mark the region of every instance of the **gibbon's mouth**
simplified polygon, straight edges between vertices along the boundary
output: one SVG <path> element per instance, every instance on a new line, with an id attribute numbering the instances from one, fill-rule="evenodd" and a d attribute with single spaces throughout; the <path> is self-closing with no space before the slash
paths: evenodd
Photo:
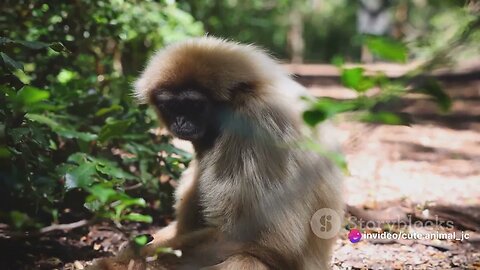
<path id="1" fill-rule="evenodd" d="M 191 141 L 197 140 L 203 136 L 203 132 L 201 132 L 196 129 L 186 129 L 182 130 L 179 130 L 173 133 L 174 136 L 179 138 L 179 139 Z"/>

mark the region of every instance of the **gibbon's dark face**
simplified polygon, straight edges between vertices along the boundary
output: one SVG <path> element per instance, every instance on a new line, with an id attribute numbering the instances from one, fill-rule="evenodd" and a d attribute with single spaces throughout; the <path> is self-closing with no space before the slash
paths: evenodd
<path id="1" fill-rule="evenodd" d="M 190 89 L 180 90 L 171 91 L 165 90 L 157 91 L 152 97 L 154 105 L 157 107 L 164 122 L 172 134 L 177 137 L 184 140 L 188 140 L 193 142 L 201 140 L 205 137 L 207 133 L 211 133 L 212 126 L 217 126 L 212 123 L 214 119 L 213 106 L 213 102 L 202 92 Z"/>

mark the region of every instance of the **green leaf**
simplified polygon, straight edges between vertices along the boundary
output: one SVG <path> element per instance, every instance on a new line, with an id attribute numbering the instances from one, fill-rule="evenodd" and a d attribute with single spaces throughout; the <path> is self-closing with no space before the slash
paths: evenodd
<path id="1" fill-rule="evenodd" d="M 0 146 L 0 158 L 7 158 L 11 156 L 11 152 L 10 151 L 7 147 L 3 146 Z"/>
<path id="2" fill-rule="evenodd" d="M 133 175 L 124 171 L 124 170 L 120 168 L 113 162 L 102 161 L 98 161 L 98 162 L 96 166 L 97 171 L 98 171 L 106 175 L 110 176 L 114 178 L 125 179 L 135 179 L 137 178 Z"/>
<path id="3" fill-rule="evenodd" d="M 364 122 L 375 123 L 380 123 L 390 125 L 406 125 L 406 120 L 405 122 L 403 118 L 398 115 L 390 112 L 377 112 L 375 113 L 367 113 L 362 116 L 361 116 L 360 120 Z"/>
<path id="4" fill-rule="evenodd" d="M 6 54 L 2 52 L 0 52 L 0 56 L 5 64 L 6 65 L 11 69 L 13 70 L 17 70 L 18 69 L 23 70 L 23 64 L 19 62 L 16 61 L 10 57 Z"/>
<path id="5" fill-rule="evenodd" d="M 357 110 L 359 105 L 354 101 L 349 101 L 351 100 L 345 101 L 335 100 L 328 98 L 320 98 L 312 104 L 311 108 L 303 113 L 303 118 L 306 123 L 311 126 L 314 126 L 319 123 L 340 113 Z"/>
<path id="6" fill-rule="evenodd" d="M 145 207 L 146 205 L 146 201 L 142 198 L 132 198 L 125 194 L 124 198 L 121 199 L 121 203 L 120 205 L 124 208 L 132 206 L 138 206 Z"/>
<path id="7" fill-rule="evenodd" d="M 154 153 L 156 156 L 157 152 L 164 151 L 168 153 L 169 154 L 176 154 L 181 156 L 188 160 L 192 159 L 193 157 L 192 153 L 190 153 L 181 149 L 180 149 L 169 143 L 163 143 L 157 146 L 159 147 L 157 149 L 156 147 Z"/>
<path id="8" fill-rule="evenodd" d="M 119 105 L 112 105 L 112 106 L 104 108 L 102 108 L 95 113 L 95 116 L 99 117 L 100 116 L 114 112 L 119 112 L 123 111 L 123 107 Z"/>
<path id="9" fill-rule="evenodd" d="M 41 101 L 46 100 L 50 97 L 50 93 L 47 91 L 43 90 L 27 85 L 18 91 L 16 98 L 16 101 L 22 104 L 23 105 L 32 105 Z"/>
<path id="10" fill-rule="evenodd" d="M 153 240 L 153 237 L 149 235 L 141 235 L 134 237 L 133 241 L 137 246 L 141 247 L 145 246 L 145 245 Z"/>
<path id="11" fill-rule="evenodd" d="M 14 226 L 16 229 L 20 229 L 24 227 L 29 225 L 32 221 L 30 217 L 26 214 L 22 212 L 16 211 L 15 210 L 10 212 L 10 216 L 11 222 Z"/>
<path id="12" fill-rule="evenodd" d="M 308 110 L 303 113 L 303 118 L 306 123 L 310 126 L 312 127 L 323 121 L 327 119 L 327 114 L 323 111 L 317 110 L 319 109 L 315 109 L 313 110 Z"/>
<path id="13" fill-rule="evenodd" d="M 85 208 L 92 212 L 99 212 L 102 208 L 104 204 L 102 203 L 94 197 L 90 195 L 91 196 L 87 196 L 87 197 L 84 204 L 83 205 Z"/>
<path id="14" fill-rule="evenodd" d="M 13 40 L 8 38 L 2 37 L 0 37 L 0 45 L 4 45 L 10 43 L 15 44 L 19 44 L 25 47 L 32 49 L 40 49 L 45 48 L 49 46 L 49 44 L 37 41 L 31 41 Z"/>
<path id="15" fill-rule="evenodd" d="M 114 206 L 115 214 L 117 220 L 123 219 L 123 214 L 124 210 L 131 207 L 132 206 L 136 206 L 145 207 L 146 203 L 144 199 L 140 198 L 132 198 L 126 194 L 124 193 L 119 193 L 119 198 L 117 198 L 119 202 Z"/>
<path id="16" fill-rule="evenodd" d="M 336 67 L 341 68 L 345 63 L 344 58 L 342 56 L 336 55 L 331 59 L 331 64 L 335 65 Z"/>
<path id="17" fill-rule="evenodd" d="M 57 134 L 65 138 L 71 139 L 76 138 L 80 140 L 88 142 L 91 141 L 95 140 L 99 137 L 95 134 L 94 134 L 87 132 L 81 132 L 62 127 L 63 128 L 56 129 Z"/>
<path id="18" fill-rule="evenodd" d="M 355 67 L 357 68 L 342 69 L 341 78 L 342 84 L 347 87 L 355 90 L 358 92 L 363 92 L 371 88 L 375 85 L 375 81 L 371 78 L 364 75 L 365 70 L 364 69 L 360 67 Z"/>
<path id="19" fill-rule="evenodd" d="M 78 74 L 76 72 L 65 69 L 62 69 L 57 76 L 57 80 L 62 84 L 65 84 L 69 82 L 75 78 L 76 78 Z"/>
<path id="20" fill-rule="evenodd" d="M 448 112 L 450 109 L 452 105 L 452 101 L 449 95 L 444 91 L 439 83 L 439 82 L 434 79 L 426 79 L 419 87 L 418 86 L 416 91 L 429 95 L 435 99 L 435 101 L 439 107 L 443 112 Z"/>
<path id="21" fill-rule="evenodd" d="M 126 150 L 133 153 L 134 154 L 141 155 L 145 155 L 153 156 L 157 155 L 158 152 L 162 150 L 161 147 L 158 149 L 152 149 L 152 147 L 147 147 L 149 146 L 145 145 L 139 143 L 131 142 L 131 143 L 124 145 L 126 146 Z"/>
<path id="22" fill-rule="evenodd" d="M 85 153 L 79 152 L 72 154 L 68 157 L 67 161 L 72 163 L 76 163 L 79 164 L 85 162 L 87 160 L 91 160 L 91 157 Z"/>
<path id="23" fill-rule="evenodd" d="M 96 140 L 98 136 L 94 134 L 86 132 L 81 132 L 70 129 L 67 127 L 60 124 L 54 120 L 44 115 L 28 113 L 26 114 L 26 118 L 39 123 L 44 124 L 48 126 L 59 135 L 68 139 L 77 138 L 84 141 L 89 141 Z"/>
<path id="24" fill-rule="evenodd" d="M 38 50 L 38 49 L 42 49 L 50 46 L 49 45 L 49 44 L 43 42 L 35 41 L 16 41 L 16 43 L 20 44 L 28 48 Z"/>
<path id="25" fill-rule="evenodd" d="M 51 43 L 49 46 L 51 49 L 57 52 L 63 52 L 70 53 L 70 51 L 60 42 L 53 42 L 55 43 Z"/>
<path id="26" fill-rule="evenodd" d="M 39 123 L 44 124 L 48 126 L 54 130 L 58 128 L 60 128 L 60 124 L 58 123 L 54 120 L 44 115 L 29 113 L 25 115 L 26 118 L 32 121 L 38 122 Z"/>
<path id="27" fill-rule="evenodd" d="M 144 215 L 137 213 L 129 213 L 131 214 L 123 215 L 122 218 L 124 220 L 135 221 L 137 222 L 152 223 L 153 221 L 152 217 L 148 215 Z"/>
<path id="28" fill-rule="evenodd" d="M 65 175 L 66 181 L 65 185 L 67 189 L 70 189 L 80 187 L 84 188 L 90 186 L 94 181 L 94 177 L 93 177 L 96 173 L 96 168 L 94 163 L 86 162 L 81 164 L 76 168 L 69 172 Z"/>
<path id="29" fill-rule="evenodd" d="M 128 128 L 131 123 L 131 120 L 114 120 L 106 123 L 102 128 L 99 135 L 99 141 L 101 142 L 105 142 L 113 138 L 117 138 L 122 136 Z"/>
<path id="30" fill-rule="evenodd" d="M 91 195 L 89 197 L 88 202 L 92 202 L 95 200 L 97 200 L 104 204 L 112 200 L 113 197 L 117 196 L 118 192 L 111 187 L 103 184 L 97 184 L 87 189 Z"/>
<path id="31" fill-rule="evenodd" d="M 403 63 L 406 62 L 408 53 L 407 48 L 403 43 L 395 40 L 383 37 L 375 36 L 366 36 L 366 45 L 370 52 L 380 58 L 391 61 Z"/>
<path id="32" fill-rule="evenodd" d="M 358 68 L 343 69 L 341 75 L 341 80 L 343 85 L 349 88 L 355 89 L 362 79 L 363 77 L 364 70 L 363 68 L 357 67 Z"/>

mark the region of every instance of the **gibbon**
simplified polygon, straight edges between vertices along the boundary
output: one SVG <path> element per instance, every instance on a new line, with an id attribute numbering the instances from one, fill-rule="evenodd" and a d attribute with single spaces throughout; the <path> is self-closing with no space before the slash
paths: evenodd
<path id="1" fill-rule="evenodd" d="M 287 72 L 265 52 L 252 45 L 244 45 L 211 37 L 201 37 L 168 46 L 154 55 L 135 84 L 135 96 L 142 102 L 148 103 L 156 109 L 160 120 L 176 138 L 192 141 L 197 157 L 182 179 L 176 192 L 176 220 L 153 236 L 154 240 L 137 253 L 128 248 L 115 258 L 102 259 L 94 265 L 99 269 L 306 269 L 328 269 L 334 238 L 324 239 L 317 236 L 311 226 L 311 218 L 317 210 L 328 207 L 343 217 L 342 189 L 342 173 L 330 158 L 301 146 L 306 138 L 315 138 L 324 151 L 338 152 L 339 148 L 332 128 L 325 124 L 313 131 L 304 125 L 301 115 L 306 108 L 300 97 L 308 95 L 305 88 L 293 81 Z M 161 256 L 153 262 L 146 262 L 142 258 L 153 255 L 160 246 L 182 250 L 182 257 Z"/>

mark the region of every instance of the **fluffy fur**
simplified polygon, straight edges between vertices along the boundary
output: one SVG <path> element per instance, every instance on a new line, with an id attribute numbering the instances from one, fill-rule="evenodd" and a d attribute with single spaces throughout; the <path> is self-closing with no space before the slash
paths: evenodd
<path id="1" fill-rule="evenodd" d="M 149 254 L 158 246 L 171 246 L 184 250 L 186 262 L 179 262 L 176 267 L 188 269 L 265 269 L 328 269 L 333 239 L 321 239 L 314 235 L 310 227 L 310 220 L 315 211 L 327 207 L 342 213 L 341 174 L 331 160 L 319 154 L 302 148 L 299 144 L 308 136 L 314 136 L 326 151 L 339 151 L 331 128 L 323 125 L 311 135 L 300 117 L 304 107 L 299 97 L 308 95 L 302 86 L 294 82 L 278 63 L 257 47 L 230 42 L 210 37 L 203 37 L 171 45 L 160 51 L 152 58 L 147 67 L 135 84 L 135 95 L 142 102 L 151 103 L 152 93 L 164 89 L 175 89 L 186 84 L 199 86 L 207 91 L 210 98 L 228 105 L 230 112 L 224 118 L 220 134 L 211 146 L 194 145 L 196 150 L 196 159 L 177 189 L 177 222 L 156 234 L 155 239 L 142 253 Z M 104 269 L 114 264 L 104 262 Z M 156 265 L 162 265 L 161 259 Z"/>

